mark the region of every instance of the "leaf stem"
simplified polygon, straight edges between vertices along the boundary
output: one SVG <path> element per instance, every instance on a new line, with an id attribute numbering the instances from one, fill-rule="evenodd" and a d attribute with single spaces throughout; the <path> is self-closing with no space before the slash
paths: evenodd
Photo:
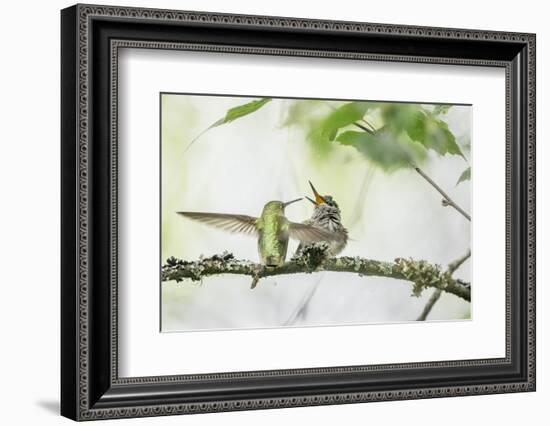
<path id="1" fill-rule="evenodd" d="M 369 126 L 373 133 L 377 132 L 376 131 L 376 128 L 369 122 L 364 118 L 362 118 L 361 121 L 368 126 Z"/>
<path id="2" fill-rule="evenodd" d="M 372 135 L 376 134 L 374 133 L 376 132 L 366 127 L 359 123 L 355 122 L 353 124 L 366 132 Z"/>

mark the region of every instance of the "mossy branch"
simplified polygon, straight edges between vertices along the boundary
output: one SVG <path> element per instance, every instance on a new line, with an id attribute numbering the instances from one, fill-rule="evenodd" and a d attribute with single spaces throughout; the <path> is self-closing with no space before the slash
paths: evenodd
<path id="1" fill-rule="evenodd" d="M 401 258 L 397 258 L 394 262 L 387 262 L 357 257 L 349 257 L 327 258 L 325 254 L 325 246 L 313 245 L 298 256 L 278 267 L 268 267 L 246 260 L 238 260 L 230 253 L 225 252 L 222 254 L 200 259 L 196 261 L 184 261 L 170 257 L 162 268 L 161 276 L 163 281 L 175 280 L 179 282 L 185 279 L 199 281 L 208 276 L 227 274 L 247 275 L 253 277 L 253 288 L 261 278 L 273 276 L 324 271 L 356 273 L 360 276 L 375 276 L 410 281 L 413 285 L 412 292 L 414 296 L 419 296 L 425 288 L 435 288 L 457 296 L 470 302 L 470 284 L 453 278 L 447 271 L 442 270 L 439 265 L 430 264 L 426 261 Z"/>
<path id="2" fill-rule="evenodd" d="M 418 321 L 425 321 L 427 317 L 430 313 L 433 307 L 438 300 L 441 296 L 442 290 L 440 289 L 436 289 L 431 296 L 417 320 Z M 465 255 L 453 262 L 448 265 L 447 273 L 450 277 L 471 255 L 471 251 L 469 250 Z"/>

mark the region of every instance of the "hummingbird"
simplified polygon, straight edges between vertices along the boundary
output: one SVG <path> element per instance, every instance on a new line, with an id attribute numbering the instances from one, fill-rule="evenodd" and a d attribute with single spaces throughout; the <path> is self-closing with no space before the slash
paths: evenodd
<path id="1" fill-rule="evenodd" d="M 329 246 L 327 254 L 331 257 L 337 256 L 346 247 L 348 240 L 348 232 L 341 222 L 341 213 L 338 205 L 331 195 L 327 195 L 321 196 L 309 180 L 309 184 L 316 199 L 314 200 L 306 196 L 307 199 L 314 205 L 314 209 L 311 218 L 303 222 L 303 224 L 328 231 L 337 236 L 328 242 Z M 304 243 L 300 243 L 296 252 L 298 255 L 305 247 Z"/>
<path id="2" fill-rule="evenodd" d="M 262 264 L 268 267 L 277 267 L 284 263 L 287 252 L 289 237 L 297 240 L 304 244 L 325 241 L 330 242 L 338 239 L 339 235 L 328 230 L 304 223 L 296 223 L 288 220 L 285 215 L 285 207 L 303 199 L 299 198 L 288 202 L 270 201 L 264 206 L 260 218 L 246 215 L 197 212 L 176 212 L 181 215 L 230 232 L 244 234 L 257 237 L 258 252 Z"/>

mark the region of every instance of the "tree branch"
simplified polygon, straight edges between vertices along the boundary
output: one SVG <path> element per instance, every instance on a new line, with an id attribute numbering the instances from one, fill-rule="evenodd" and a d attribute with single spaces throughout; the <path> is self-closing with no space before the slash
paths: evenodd
<path id="1" fill-rule="evenodd" d="M 460 213 L 468 220 L 471 221 L 471 216 L 467 213 L 447 195 L 445 191 L 440 187 L 421 169 L 417 166 L 411 163 L 411 167 L 429 183 L 444 197 L 441 203 L 445 206 L 450 206 L 456 209 Z"/>
<path id="2" fill-rule="evenodd" d="M 438 301 L 441 296 L 442 291 L 440 289 L 436 289 L 433 293 L 428 301 L 425 306 L 421 314 L 417 319 L 419 321 L 425 321 L 427 317 L 431 311 L 436 302 Z M 450 276 L 471 256 L 471 252 L 472 251 L 468 250 L 467 254 L 453 262 L 449 264 L 447 272 Z"/>
<path id="3" fill-rule="evenodd" d="M 417 321 L 425 321 L 432 309 L 435 304 L 439 299 L 441 297 L 442 291 L 438 289 L 435 289 L 430 298 L 426 304 L 421 314 L 417 319 Z"/>
<path id="4" fill-rule="evenodd" d="M 453 262 L 448 265 L 448 274 L 452 274 L 471 256 L 471 250 L 468 250 L 468 251 L 465 255 Z"/>
<path id="5" fill-rule="evenodd" d="M 434 265 L 422 260 L 398 258 L 393 262 L 386 262 L 357 257 L 326 258 L 326 245 L 315 244 L 306 248 L 300 257 L 294 258 L 278 267 L 268 267 L 246 260 L 238 260 L 230 253 L 224 252 L 223 254 L 201 259 L 197 261 L 183 261 L 171 257 L 163 267 L 161 274 L 162 281 L 174 280 L 178 282 L 186 278 L 195 281 L 199 281 L 208 276 L 224 274 L 246 275 L 253 277 L 255 282 L 261 278 L 273 276 L 324 271 L 356 273 L 362 276 L 375 276 L 409 281 L 413 284 L 412 295 L 419 296 L 424 289 L 431 287 L 453 294 L 465 300 L 470 302 L 470 284 L 452 278 L 446 271 L 442 271 L 439 265 Z"/>

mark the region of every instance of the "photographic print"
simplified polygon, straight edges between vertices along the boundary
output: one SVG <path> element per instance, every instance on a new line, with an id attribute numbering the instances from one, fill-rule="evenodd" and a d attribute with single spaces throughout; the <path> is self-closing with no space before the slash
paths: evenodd
<path id="1" fill-rule="evenodd" d="M 462 321 L 471 319 L 471 160 L 472 105 L 370 100 L 306 99 L 206 94 L 160 93 L 161 207 L 161 332 L 169 332 L 342 325 L 429 321 Z"/>
<path id="2" fill-rule="evenodd" d="M 75 421 L 297 407 L 536 391 L 536 148 L 536 34 L 419 26 L 77 4 L 61 12 L 61 353 L 61 414 Z"/>

